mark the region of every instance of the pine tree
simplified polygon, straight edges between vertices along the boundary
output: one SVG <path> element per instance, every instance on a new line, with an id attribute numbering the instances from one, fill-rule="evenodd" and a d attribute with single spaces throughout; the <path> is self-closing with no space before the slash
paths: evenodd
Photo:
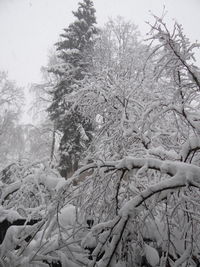
<path id="1" fill-rule="evenodd" d="M 55 65 L 50 71 L 57 75 L 59 81 L 52 92 L 53 98 L 52 104 L 48 109 L 51 118 L 54 122 L 57 130 L 59 130 L 62 134 L 59 150 L 60 150 L 60 158 L 59 169 L 62 176 L 68 177 L 70 173 L 77 169 L 82 152 L 87 148 L 92 138 L 92 123 L 84 115 L 80 113 L 78 106 L 74 106 L 71 97 L 75 91 L 79 90 L 85 77 L 89 73 L 92 66 L 92 54 L 94 43 L 94 36 L 99 32 L 95 26 L 96 22 L 94 6 L 91 0 L 83 0 L 79 5 L 78 10 L 73 13 L 76 19 L 68 28 L 64 29 L 64 33 L 61 36 L 61 41 L 56 44 L 58 53 L 59 64 Z"/>

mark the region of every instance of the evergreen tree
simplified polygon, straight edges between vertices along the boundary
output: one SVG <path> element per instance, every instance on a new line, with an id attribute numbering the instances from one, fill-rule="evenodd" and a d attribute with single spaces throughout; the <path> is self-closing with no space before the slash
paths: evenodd
<path id="1" fill-rule="evenodd" d="M 56 129 L 62 133 L 62 136 L 59 149 L 60 151 L 60 158 L 59 169 L 62 176 L 66 177 L 78 168 L 78 164 L 82 153 L 90 143 L 92 136 L 91 132 L 92 130 L 92 123 L 84 115 L 80 113 L 78 106 L 73 106 L 73 92 L 77 91 L 82 85 L 83 80 L 87 74 L 89 74 L 92 64 L 92 54 L 94 43 L 94 37 L 97 33 L 95 11 L 91 0 L 83 0 L 79 5 L 78 10 L 73 13 L 76 19 L 68 28 L 64 29 L 64 33 L 61 34 L 62 40 L 56 44 L 57 46 L 59 63 L 54 66 L 50 71 L 57 75 L 58 81 L 52 92 L 53 98 L 52 104 L 48 109 L 51 119 L 54 121 Z"/>

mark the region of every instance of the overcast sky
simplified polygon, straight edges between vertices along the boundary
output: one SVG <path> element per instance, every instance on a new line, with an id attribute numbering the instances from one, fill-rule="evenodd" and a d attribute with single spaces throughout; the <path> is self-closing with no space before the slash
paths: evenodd
<path id="1" fill-rule="evenodd" d="M 8 71 L 9 77 L 17 81 L 18 85 L 26 85 L 33 82 L 39 82 L 41 78 L 40 73 L 40 67 L 47 65 L 48 53 L 49 50 L 58 39 L 59 35 L 64 27 L 74 20 L 71 11 L 77 9 L 78 0 L 0 0 L 0 70 L 4 70 Z M 140 31 L 144 34 L 149 30 L 144 21 L 152 20 L 149 11 L 150 10 L 157 15 L 161 15 L 164 4 L 168 14 L 168 21 L 175 19 L 183 25 L 186 34 L 190 37 L 192 41 L 198 40 L 200 43 L 200 0 L 94 0 L 94 4 L 97 12 L 97 23 L 101 26 L 108 20 L 108 16 L 114 18 L 119 15 L 133 22 L 139 26 Z"/>

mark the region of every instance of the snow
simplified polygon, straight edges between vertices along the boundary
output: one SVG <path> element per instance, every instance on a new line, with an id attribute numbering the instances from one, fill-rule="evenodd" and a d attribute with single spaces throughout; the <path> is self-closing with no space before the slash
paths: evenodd
<path id="1" fill-rule="evenodd" d="M 65 234 L 66 232 L 68 235 L 72 234 L 73 230 L 79 223 L 83 223 L 83 220 L 79 213 L 79 209 L 75 206 L 71 204 L 67 204 L 67 205 L 60 209 L 60 211 L 56 211 L 56 209 L 53 205 L 50 210 L 49 208 L 48 214 L 49 212 L 48 219 L 48 220 L 46 224 L 47 231 L 46 231 L 44 236 L 46 239 L 54 233 L 55 234 L 57 233 L 58 235 L 58 231 L 63 230 L 61 231 L 66 230 Z"/>
<path id="2" fill-rule="evenodd" d="M 165 150 L 162 146 L 158 146 L 158 147 L 150 149 L 148 151 L 150 155 L 154 155 L 160 157 L 162 159 L 167 159 L 171 160 L 175 159 L 176 160 L 180 160 L 180 157 L 176 151 L 170 150 L 169 151 Z"/>
<path id="3" fill-rule="evenodd" d="M 161 245 L 163 240 L 167 240 L 167 231 L 166 231 L 164 222 L 159 218 L 155 218 L 153 221 L 153 219 L 149 219 L 145 222 L 144 226 L 143 231 L 142 233 L 144 238 L 150 239 L 157 242 L 158 246 L 160 246 Z"/>
<path id="4" fill-rule="evenodd" d="M 8 250 L 11 250 L 15 248 L 19 243 L 21 238 L 24 237 L 25 234 L 28 234 L 29 230 L 31 230 L 32 226 L 10 226 L 7 231 L 4 239 L 2 244 L 0 245 L 0 249 L 1 257 L 2 257 L 6 254 Z"/>
<path id="5" fill-rule="evenodd" d="M 66 184 L 67 183 L 65 179 L 64 178 L 60 178 L 55 187 L 55 190 L 58 191 L 59 191 L 62 187 L 63 189 Z"/>
<path id="6" fill-rule="evenodd" d="M 183 160 L 184 160 L 188 157 L 190 150 L 200 149 L 200 138 L 197 136 L 193 136 L 189 138 L 188 139 L 184 144 L 182 147 L 182 149 L 180 153 L 181 157 L 182 155 Z"/>
<path id="7" fill-rule="evenodd" d="M 89 248 L 95 248 L 97 244 L 97 240 L 93 234 L 93 232 L 89 232 L 82 240 L 81 245 L 84 249 Z"/>
<path id="8" fill-rule="evenodd" d="M 80 265 L 75 263 L 76 262 L 72 262 L 67 256 L 66 253 L 65 253 L 61 251 L 56 252 L 58 253 L 61 263 L 62 266 L 66 266 L 67 267 L 67 266 L 74 267 L 80 267 Z"/>
<path id="9" fill-rule="evenodd" d="M 149 264 L 153 267 L 159 266 L 160 259 L 157 250 L 150 246 L 146 244 L 144 244 L 144 250 L 146 258 Z"/>
<path id="10" fill-rule="evenodd" d="M 89 139 L 82 125 L 83 124 L 79 124 L 78 129 L 80 133 L 81 137 L 82 140 L 85 141 L 89 141 Z"/>
<path id="11" fill-rule="evenodd" d="M 56 64 L 52 67 L 51 67 L 50 71 L 61 74 L 64 74 L 62 75 L 66 74 L 67 70 L 68 72 L 70 68 L 69 65 L 68 65 L 65 63 L 58 63 L 60 64 Z"/>
<path id="12" fill-rule="evenodd" d="M 200 187 L 200 168 L 194 165 L 184 163 L 180 162 L 167 161 L 163 161 L 151 158 L 146 159 L 126 157 L 126 158 L 122 160 L 116 164 L 116 168 L 121 169 L 126 169 L 130 170 L 134 168 L 141 168 L 146 165 L 147 165 L 149 169 L 154 169 L 158 170 L 162 173 L 166 173 L 172 177 L 170 179 L 161 181 L 156 184 L 150 186 L 140 194 L 125 204 L 120 211 L 121 216 L 125 216 L 126 217 L 134 211 L 136 207 L 140 205 L 145 199 L 157 193 L 167 189 L 171 189 L 186 186 L 189 184 L 193 184 Z"/>
<path id="13" fill-rule="evenodd" d="M 0 222 L 3 222 L 5 220 L 9 221 L 11 223 L 15 221 L 15 220 L 22 219 L 21 215 L 16 211 L 13 209 L 6 209 L 2 206 L 0 206 Z"/>
<path id="14" fill-rule="evenodd" d="M 76 206 L 69 204 L 62 208 L 58 215 L 59 220 L 59 224 L 64 228 L 74 227 L 78 219 L 78 211 Z"/>
<path id="15" fill-rule="evenodd" d="M 68 49 L 70 48 L 66 49 L 65 48 L 64 52 L 66 55 L 77 54 L 81 52 L 79 50 L 74 48 L 72 49 Z"/>
<path id="16" fill-rule="evenodd" d="M 56 191 L 60 189 L 66 182 L 66 180 L 64 178 L 60 177 L 54 177 L 49 175 L 45 176 L 47 175 L 41 175 L 38 179 L 40 184 L 41 183 L 44 184 L 45 187 L 49 190 L 56 190 Z"/>
<path id="17" fill-rule="evenodd" d="M 186 250 L 185 250 L 181 257 L 177 260 L 175 262 L 173 266 L 176 267 L 181 266 L 185 261 L 186 263 L 186 261 L 190 256 L 191 258 L 192 246 L 190 245 L 189 244 Z"/>
<path id="18" fill-rule="evenodd" d="M 1 197 L 0 203 L 2 204 L 5 198 L 10 194 L 15 191 L 19 189 L 22 183 L 21 181 L 17 181 L 4 187 L 3 188 L 2 192 Z"/>

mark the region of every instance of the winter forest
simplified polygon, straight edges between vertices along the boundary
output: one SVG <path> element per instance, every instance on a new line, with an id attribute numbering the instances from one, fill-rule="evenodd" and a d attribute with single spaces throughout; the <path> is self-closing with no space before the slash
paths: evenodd
<path id="1" fill-rule="evenodd" d="M 195 59 L 195 52 L 200 44 L 191 42 L 178 22 L 169 27 L 165 19 L 165 11 L 162 16 L 152 15 L 153 23 L 148 23 L 149 31 L 145 39 L 141 38 L 139 30 L 135 24 L 119 16 L 108 20 L 102 28 L 97 26 L 95 3 L 90 0 L 80 0 L 73 14 L 73 20 L 64 30 L 60 29 L 60 36 L 50 54 L 47 66 L 41 67 L 44 82 L 31 84 L 33 124 L 22 124 L 20 119 L 23 114 L 25 99 L 23 88 L 17 86 L 6 71 L 0 70 L 0 212 L 0 267 L 139 267 L 143 266 L 156 267 L 191 267 L 200 266 L 200 72 Z"/>

